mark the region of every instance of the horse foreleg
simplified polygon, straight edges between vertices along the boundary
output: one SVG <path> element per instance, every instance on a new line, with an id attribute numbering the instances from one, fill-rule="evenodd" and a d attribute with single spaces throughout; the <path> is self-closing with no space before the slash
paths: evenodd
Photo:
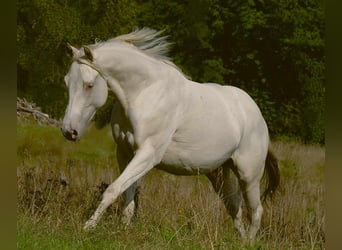
<path id="1" fill-rule="evenodd" d="M 135 155 L 122 173 L 112 184 L 108 186 L 103 195 L 102 200 L 94 213 L 91 217 L 85 224 L 84 229 L 86 230 L 95 227 L 97 223 L 101 216 L 104 212 L 118 197 L 120 195 L 129 188 L 132 184 L 136 182 L 150 170 L 154 167 L 155 161 L 155 151 L 152 145 L 148 141 L 143 144 L 141 148 L 136 151 Z"/>

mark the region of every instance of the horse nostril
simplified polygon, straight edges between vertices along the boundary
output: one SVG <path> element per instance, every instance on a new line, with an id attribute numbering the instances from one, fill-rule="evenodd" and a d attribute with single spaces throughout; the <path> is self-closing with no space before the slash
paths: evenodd
<path id="1" fill-rule="evenodd" d="M 67 139 L 72 141 L 76 141 L 78 133 L 76 130 L 65 130 L 61 129 L 62 131 L 63 136 Z"/>
<path id="2" fill-rule="evenodd" d="M 72 134 L 73 136 L 77 136 L 78 134 L 78 132 L 76 130 L 72 130 Z"/>

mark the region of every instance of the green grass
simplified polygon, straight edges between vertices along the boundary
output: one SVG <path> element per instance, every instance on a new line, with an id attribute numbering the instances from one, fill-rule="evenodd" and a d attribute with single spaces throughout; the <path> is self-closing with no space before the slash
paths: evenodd
<path id="1" fill-rule="evenodd" d="M 38 221 L 34 226 L 30 218 L 22 217 L 18 221 L 18 249 L 68 249 L 72 250 L 77 249 L 120 249 L 120 242 L 116 241 L 112 234 L 101 229 L 101 233 L 96 233 L 92 235 L 87 235 L 79 230 L 69 225 L 63 226 L 57 226 Z"/>
<path id="2" fill-rule="evenodd" d="M 115 159 L 115 146 L 113 140 L 110 135 L 108 126 L 102 130 L 97 130 L 91 127 L 83 140 L 75 142 L 67 141 L 62 135 L 58 128 L 46 126 L 40 126 L 32 124 L 17 125 L 17 150 L 19 159 L 25 157 L 25 153 L 28 153 L 30 157 L 37 157 L 48 156 L 51 158 L 57 158 L 62 159 L 66 157 L 72 158 L 78 160 L 82 160 L 94 162 L 110 157 Z"/>
<path id="3" fill-rule="evenodd" d="M 108 209 L 95 230 L 86 233 L 82 229 L 83 223 L 87 220 L 97 206 L 106 185 L 116 179 L 119 174 L 115 156 L 115 146 L 107 127 L 99 131 L 91 127 L 82 140 L 76 143 L 65 140 L 58 128 L 48 127 L 31 124 L 17 124 L 17 166 L 18 198 L 17 223 L 18 249 L 323 249 L 325 240 L 324 219 L 323 181 L 324 177 L 325 153 L 324 148 L 313 145 L 303 145 L 297 142 L 274 142 L 272 148 L 279 159 L 281 175 L 281 190 L 272 202 L 267 202 L 261 228 L 254 247 L 243 247 L 238 235 L 234 232 L 231 219 L 227 214 L 222 203 L 215 194 L 206 178 L 199 176 L 174 176 L 154 169 L 144 177 L 140 195 L 138 216 L 134 224 L 124 228 L 120 221 L 121 198 Z M 61 182 L 61 173 L 66 176 L 67 186 Z"/>

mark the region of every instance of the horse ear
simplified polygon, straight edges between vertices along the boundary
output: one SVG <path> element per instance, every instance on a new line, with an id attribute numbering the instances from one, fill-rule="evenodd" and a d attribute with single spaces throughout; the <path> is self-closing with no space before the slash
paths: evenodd
<path id="1" fill-rule="evenodd" d="M 90 48 L 86 46 L 83 47 L 84 49 L 85 56 L 88 61 L 93 62 L 94 56 L 93 58 L 93 54 Z"/>
<path id="2" fill-rule="evenodd" d="M 76 59 L 77 56 L 79 52 L 79 50 L 74 47 L 69 43 L 67 41 L 67 54 L 74 59 Z"/>

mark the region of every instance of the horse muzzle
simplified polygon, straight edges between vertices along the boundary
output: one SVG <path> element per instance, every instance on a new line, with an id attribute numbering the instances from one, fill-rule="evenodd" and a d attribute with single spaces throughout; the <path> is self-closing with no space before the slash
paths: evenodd
<path id="1" fill-rule="evenodd" d="M 68 130 L 61 128 L 62 133 L 65 138 L 72 141 L 76 141 L 77 140 L 78 132 L 76 130 L 72 129 L 73 130 Z"/>

